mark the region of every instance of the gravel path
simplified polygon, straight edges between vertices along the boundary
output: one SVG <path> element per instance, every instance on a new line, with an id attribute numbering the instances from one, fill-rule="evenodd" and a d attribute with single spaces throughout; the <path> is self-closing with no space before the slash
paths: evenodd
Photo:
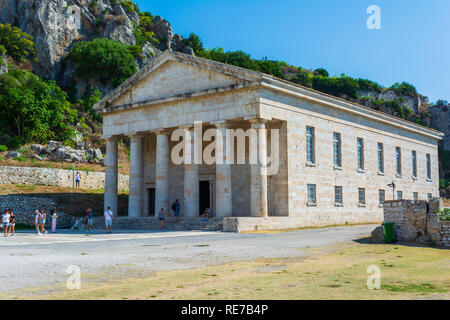
<path id="1" fill-rule="evenodd" d="M 86 235 L 79 232 L 63 231 L 57 234 L 39 236 L 31 232 L 20 232 L 14 237 L 0 237 L 0 292 L 17 292 L 21 289 L 32 287 L 52 286 L 67 281 L 67 268 L 72 265 L 80 266 L 82 277 L 107 280 L 146 276 L 158 271 L 195 268 L 235 261 L 250 260 L 261 258 L 276 258 L 304 256 L 306 250 L 302 249 L 326 246 L 367 237 L 374 228 L 374 225 L 363 225 L 317 229 L 312 229 L 272 234 L 243 234 L 212 232 L 143 232 L 125 231 L 108 235 L 100 233 Z"/>

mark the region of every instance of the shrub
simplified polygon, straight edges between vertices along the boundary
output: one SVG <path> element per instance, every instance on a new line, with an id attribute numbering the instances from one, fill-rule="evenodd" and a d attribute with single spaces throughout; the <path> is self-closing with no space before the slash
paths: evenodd
<path id="1" fill-rule="evenodd" d="M 320 68 L 315 70 L 314 71 L 314 75 L 316 75 L 317 77 L 317 75 L 325 77 L 329 77 L 329 75 L 328 71 L 322 68 Z"/>
<path id="2" fill-rule="evenodd" d="M 13 136 L 15 137 L 10 138 L 6 143 L 7 148 L 10 149 L 16 149 L 20 147 L 23 143 L 22 139 L 18 136 Z"/>
<path id="3" fill-rule="evenodd" d="M 396 83 L 389 88 L 400 95 L 412 96 L 413 97 L 417 95 L 417 91 L 415 87 L 412 85 L 408 83 L 404 82 L 400 83 Z"/>
<path id="4" fill-rule="evenodd" d="M 139 9 L 137 5 L 133 1 L 129 0 L 122 0 L 121 5 L 122 7 L 130 13 L 137 12 L 139 12 Z"/>
<path id="5" fill-rule="evenodd" d="M 24 62 L 27 57 L 35 57 L 35 47 L 32 36 L 27 34 L 23 32 L 17 27 L 13 27 L 9 24 L 0 24 L 0 41 L 3 53 L 7 53 L 11 57 L 18 63 Z"/>
<path id="6" fill-rule="evenodd" d="M 128 49 L 133 56 L 133 57 L 138 58 L 142 56 L 143 51 L 141 46 L 137 45 L 130 45 L 129 44 Z"/>
<path id="7" fill-rule="evenodd" d="M 8 150 L 7 146 L 3 145 L 0 145 L 0 152 L 4 152 L 8 151 Z"/>
<path id="8" fill-rule="evenodd" d="M 137 71 L 137 67 L 133 56 L 127 46 L 118 41 L 103 38 L 99 38 L 89 42 L 84 41 L 74 44 L 69 53 L 67 58 L 75 62 L 76 68 L 75 74 L 80 77 L 100 80 L 104 85 L 109 83 L 113 86 L 118 86 Z"/>
<path id="9" fill-rule="evenodd" d="M 26 158 L 22 156 L 17 156 L 19 157 L 14 157 L 13 160 L 14 160 L 22 162 L 26 162 L 27 160 Z"/>
<path id="10" fill-rule="evenodd" d="M 440 220 L 443 221 L 450 221 L 450 209 L 446 208 L 442 209 L 444 210 L 438 211 L 440 210 L 435 211 L 435 213 L 439 214 Z"/>

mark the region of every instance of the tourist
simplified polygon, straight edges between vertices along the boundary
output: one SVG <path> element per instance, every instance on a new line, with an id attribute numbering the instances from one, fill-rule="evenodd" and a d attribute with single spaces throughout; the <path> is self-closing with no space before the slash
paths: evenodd
<path id="1" fill-rule="evenodd" d="M 207 225 L 208 219 L 210 215 L 210 209 L 207 207 L 206 207 L 202 217 L 201 219 L 202 223 L 202 227 Z"/>
<path id="2" fill-rule="evenodd" d="M 89 232 L 91 233 L 95 232 L 93 231 L 94 227 L 94 217 L 93 215 L 94 213 L 92 208 L 89 208 L 87 209 L 88 215 L 87 230 L 88 234 Z"/>
<path id="3" fill-rule="evenodd" d="M 12 230 L 12 235 L 10 236 L 15 236 L 15 227 L 16 217 L 15 217 L 13 212 L 10 208 L 9 213 L 10 211 L 10 217 L 9 226 L 8 235 L 10 235 Z"/>
<path id="4" fill-rule="evenodd" d="M 159 212 L 158 216 L 160 223 L 160 229 L 162 229 L 165 218 L 164 219 L 165 213 L 163 208 L 161 208 L 161 210 Z"/>
<path id="5" fill-rule="evenodd" d="M 44 209 L 40 211 L 42 212 L 41 213 L 40 216 L 39 221 L 41 232 L 41 234 L 48 234 L 48 233 L 45 228 L 46 217 L 46 213 Z"/>
<path id="6" fill-rule="evenodd" d="M 113 212 L 112 212 L 110 207 L 108 207 L 106 211 L 104 213 L 104 218 L 106 231 L 107 235 L 108 233 L 112 233 L 111 229 L 112 227 Z"/>
<path id="7" fill-rule="evenodd" d="M 38 235 L 41 235 L 39 226 L 40 226 L 39 222 L 40 218 L 40 214 L 38 210 L 36 210 L 35 213 L 35 227 Z"/>
<path id="8" fill-rule="evenodd" d="M 3 214 L 2 215 L 2 226 L 4 234 L 4 238 L 5 237 L 7 236 L 7 232 L 9 227 L 10 218 L 10 214 L 8 210 L 5 210 Z"/>
<path id="9" fill-rule="evenodd" d="M 171 208 L 174 212 L 175 222 L 177 222 L 180 211 L 181 206 L 178 199 L 176 199 L 176 201 L 172 204 Z"/>
<path id="10" fill-rule="evenodd" d="M 81 175 L 80 172 L 77 172 L 75 177 L 76 187 L 77 188 L 81 187 L 80 186 Z"/>
<path id="11" fill-rule="evenodd" d="M 52 227 L 51 232 L 54 233 L 56 232 L 57 220 L 60 217 L 56 214 L 56 210 L 54 209 L 52 209 L 51 212 L 52 223 Z"/>

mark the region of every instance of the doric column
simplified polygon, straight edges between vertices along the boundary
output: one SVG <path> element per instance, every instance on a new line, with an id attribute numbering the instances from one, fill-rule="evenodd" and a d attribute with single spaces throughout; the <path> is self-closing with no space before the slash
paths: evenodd
<path id="1" fill-rule="evenodd" d="M 129 186 L 129 198 L 128 217 L 138 217 L 142 215 L 142 202 L 143 188 L 142 155 L 142 136 L 138 134 L 131 134 L 130 137 L 130 163 Z"/>
<path id="2" fill-rule="evenodd" d="M 230 143 L 227 139 L 226 132 L 227 126 L 225 122 L 220 123 L 216 123 L 217 131 L 219 137 L 216 136 L 216 147 L 215 151 L 216 157 L 216 204 L 215 213 L 217 218 L 232 217 L 232 196 L 231 173 L 231 164 L 227 164 L 227 159 L 226 155 L 230 152 Z M 217 140 L 221 137 L 222 144 Z"/>
<path id="3" fill-rule="evenodd" d="M 190 128 L 186 130 L 186 137 L 185 141 L 188 141 L 186 147 L 190 149 L 191 151 L 190 163 L 186 163 L 187 158 L 185 160 L 184 169 L 185 167 L 184 176 L 184 191 L 183 212 L 185 218 L 193 218 L 199 215 L 199 165 L 194 163 L 194 128 Z"/>
<path id="4" fill-rule="evenodd" d="M 116 216 L 118 213 L 118 142 L 116 137 L 111 137 L 107 139 L 106 147 L 105 172 L 104 201 L 104 210 L 111 206 L 111 210 Z"/>
<path id="5" fill-rule="evenodd" d="M 156 131 L 156 162 L 155 185 L 155 215 L 156 217 L 161 208 L 163 208 L 165 212 L 169 212 L 169 182 L 168 178 L 169 170 L 169 140 L 168 136 L 170 133 L 166 131 Z"/>
<path id="6" fill-rule="evenodd" d="M 267 145 L 265 125 L 265 119 L 255 119 L 251 121 L 252 129 L 257 130 L 257 146 L 249 146 L 252 148 L 256 148 L 258 151 L 257 164 L 251 164 L 251 190 L 250 194 L 251 202 L 251 216 L 258 217 L 267 217 L 268 215 L 267 181 Z"/>

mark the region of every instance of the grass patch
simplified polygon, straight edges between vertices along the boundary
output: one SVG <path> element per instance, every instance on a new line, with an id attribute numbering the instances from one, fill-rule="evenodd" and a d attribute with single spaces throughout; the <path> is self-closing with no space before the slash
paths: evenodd
<path id="1" fill-rule="evenodd" d="M 428 283 L 423 283 L 419 284 L 415 284 L 397 285 L 393 285 L 385 284 L 387 285 L 382 285 L 381 288 L 382 289 L 393 292 L 416 292 L 430 294 L 428 293 L 441 292 L 446 292 L 446 290 L 441 288 L 439 288 L 432 284 Z"/>

